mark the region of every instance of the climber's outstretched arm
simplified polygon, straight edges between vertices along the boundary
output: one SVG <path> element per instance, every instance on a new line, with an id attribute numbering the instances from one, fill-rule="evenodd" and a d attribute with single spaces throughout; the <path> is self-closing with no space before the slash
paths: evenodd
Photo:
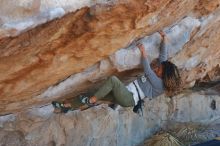
<path id="1" fill-rule="evenodd" d="M 152 85 L 155 89 L 160 88 L 161 90 L 162 86 L 161 88 L 162 82 L 161 84 L 162 80 L 160 79 L 159 78 L 151 68 L 149 62 L 147 58 L 147 54 L 145 50 L 143 45 L 141 44 L 139 44 L 137 45 L 140 50 L 142 54 L 141 60 L 142 62 L 143 68 L 144 66 L 144 71 L 145 75 L 151 83 Z"/>
<path id="2" fill-rule="evenodd" d="M 144 47 L 143 44 L 139 43 L 137 46 L 139 49 L 141 53 L 141 62 L 143 66 L 145 74 L 147 77 L 150 73 L 151 75 L 151 72 L 153 72 L 150 66 L 147 56 L 147 52 L 146 52 Z"/>
<path id="3" fill-rule="evenodd" d="M 168 40 L 167 36 L 166 35 L 163 31 L 159 31 L 160 36 L 161 34 L 161 40 L 160 49 L 159 60 L 161 64 L 163 61 L 167 61 L 168 59 L 168 49 L 165 45 L 165 42 L 169 41 Z"/>

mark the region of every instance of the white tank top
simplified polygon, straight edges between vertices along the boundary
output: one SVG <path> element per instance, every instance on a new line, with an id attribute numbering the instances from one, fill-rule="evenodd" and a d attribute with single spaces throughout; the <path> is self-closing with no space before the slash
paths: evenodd
<path id="1" fill-rule="evenodd" d="M 133 81 L 135 82 L 134 83 L 133 83 L 133 82 L 129 83 L 126 87 L 128 90 L 129 91 L 133 94 L 134 102 L 135 100 L 135 104 L 136 106 L 139 100 L 138 93 L 135 86 L 136 84 L 138 91 L 139 91 L 140 97 L 142 100 L 145 96 L 143 92 L 138 84 L 137 80 Z M 135 83 L 135 84 L 134 86 L 134 84 Z"/>

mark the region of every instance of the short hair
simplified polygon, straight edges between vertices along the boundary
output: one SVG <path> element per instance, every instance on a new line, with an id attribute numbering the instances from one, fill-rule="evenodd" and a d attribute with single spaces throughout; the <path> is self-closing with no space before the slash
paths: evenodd
<path id="1" fill-rule="evenodd" d="M 176 65 L 169 61 L 164 61 L 160 64 L 162 64 L 163 71 L 162 72 L 162 77 L 165 89 L 166 89 L 166 93 L 167 95 L 172 97 L 174 95 L 178 92 L 180 88 L 182 83 L 178 68 L 177 67 Z"/>

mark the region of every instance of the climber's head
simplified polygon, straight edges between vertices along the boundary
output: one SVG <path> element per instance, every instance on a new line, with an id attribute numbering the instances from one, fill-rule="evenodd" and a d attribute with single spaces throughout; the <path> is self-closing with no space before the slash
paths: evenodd
<path id="1" fill-rule="evenodd" d="M 162 78 L 163 68 L 162 64 L 158 65 L 156 64 L 151 65 L 153 66 L 153 71 L 155 72 L 158 77 Z"/>
<path id="2" fill-rule="evenodd" d="M 161 63 L 162 73 L 162 77 L 165 88 L 168 95 L 174 95 L 176 91 L 178 91 L 181 85 L 181 78 L 179 72 L 179 71 L 176 65 L 169 61 L 164 61 Z"/>

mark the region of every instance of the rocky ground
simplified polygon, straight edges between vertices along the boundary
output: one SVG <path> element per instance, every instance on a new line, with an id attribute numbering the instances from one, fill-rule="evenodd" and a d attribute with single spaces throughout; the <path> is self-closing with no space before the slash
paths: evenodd
<path id="1" fill-rule="evenodd" d="M 0 53 L 0 102 L 0 113 L 3 114 L 19 111 L 25 108 L 47 104 L 53 99 L 76 95 L 88 88 L 93 86 L 94 82 L 98 81 L 110 75 L 137 68 L 140 64 L 140 54 L 137 48 L 133 48 L 135 40 L 145 36 L 142 40 L 148 52 L 150 60 L 154 60 L 158 55 L 158 46 L 160 42 L 160 38 L 156 31 L 163 29 L 171 40 L 166 45 L 170 48 L 169 55 L 182 71 L 183 80 L 186 86 L 193 86 L 195 80 L 203 78 L 207 73 L 219 65 L 219 47 L 219 5 L 220 1 L 198 0 L 194 1 L 188 0 L 162 0 L 158 1 L 144 0 L 137 1 L 131 0 L 101 4 L 97 4 L 92 7 L 83 8 L 75 12 L 69 13 L 61 18 L 53 20 L 28 31 L 23 32 L 19 31 L 17 37 L 5 37 L 1 38 Z M 2 22 L 1 26 L 14 20 L 14 17 L 18 17 L 23 21 L 26 17 L 23 17 L 24 13 L 20 10 L 16 13 L 8 13 L 4 11 L 1 16 Z M 41 1 L 39 12 L 46 10 L 47 1 Z M 18 4 L 25 7 L 19 7 L 25 11 L 26 1 L 19 0 Z M 62 8 L 68 12 L 63 4 L 57 2 L 57 7 Z M 35 18 L 35 12 L 27 17 L 29 18 Z M 82 3 L 88 7 L 90 3 Z M 54 7 L 51 3 L 48 7 Z M 3 26 L 1 30 L 7 30 Z M 4 5 L 9 8 L 10 4 Z M 11 3 L 8 1 L 4 3 Z M 49 21 L 51 19 L 44 19 Z"/>

